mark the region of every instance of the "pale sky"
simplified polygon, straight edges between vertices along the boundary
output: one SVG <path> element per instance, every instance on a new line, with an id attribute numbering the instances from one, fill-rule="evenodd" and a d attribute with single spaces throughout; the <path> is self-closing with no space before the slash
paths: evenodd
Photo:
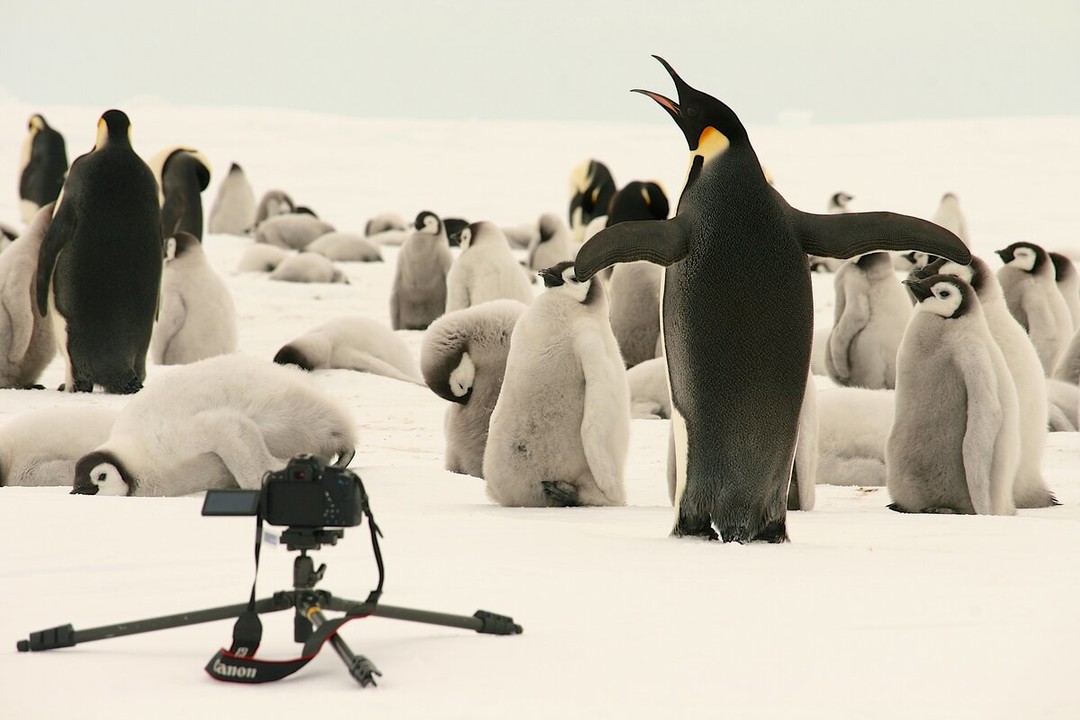
<path id="1" fill-rule="evenodd" d="M 807 121 L 821 124 L 978 117 L 1080 114 L 1080 0 L 738 0 L 559 0 L 508 2 L 476 0 L 295 0 L 291 2 L 207 0 L 41 0 L 0 0 L 0 101 L 118 107 L 127 99 L 153 97 L 175 104 L 278 107 L 357 116 L 455 119 L 671 122 L 653 103 L 628 91 L 636 87 L 672 94 L 672 84 L 651 54 L 663 55 L 689 83 L 725 101 L 748 123 Z"/>

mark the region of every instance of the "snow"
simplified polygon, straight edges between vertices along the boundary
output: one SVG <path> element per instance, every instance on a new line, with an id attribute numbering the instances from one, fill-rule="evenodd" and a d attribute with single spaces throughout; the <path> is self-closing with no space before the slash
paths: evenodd
<path id="1" fill-rule="evenodd" d="M 815 510 L 788 514 L 791 543 L 780 546 L 740 546 L 671 539 L 665 472 L 668 421 L 633 421 L 625 508 L 523 509 L 498 507 L 486 498 L 482 480 L 443 471 L 442 400 L 423 387 L 349 371 L 319 371 L 314 381 L 352 409 L 362 431 L 353 469 L 363 478 L 385 540 L 386 604 L 468 615 L 480 608 L 514 617 L 525 633 L 511 638 L 378 618 L 353 621 L 341 636 L 384 671 L 377 688 L 360 689 L 329 647 L 297 676 L 252 688 L 212 681 L 201 668 L 231 636 L 231 620 L 100 641 L 48 652 L 16 654 L 15 642 L 35 631 L 71 622 L 78 629 L 246 601 L 252 576 L 252 518 L 201 518 L 201 498 L 123 498 L 70 496 L 64 488 L 0 489 L 0 524 L 8 558 L 0 574 L 0 714 L 6 718 L 82 717 L 313 716 L 352 711 L 379 718 L 657 718 L 699 713 L 747 718 L 995 718 L 1080 716 L 1071 646 L 1080 634 L 1080 477 L 1080 439 L 1074 432 L 1050 435 L 1044 472 L 1062 507 L 1020 511 L 1016 517 L 919 516 L 888 512 L 886 489 L 820 486 Z M 568 171 L 586 156 L 605 159 L 619 183 L 657 177 L 676 197 L 685 168 L 685 146 L 676 127 L 585 124 L 369 121 L 294 112 L 129 105 L 135 144 L 144 158 L 173 143 L 197 147 L 213 161 L 217 175 L 203 197 L 206 216 L 229 162 L 241 162 L 257 193 L 280 187 L 343 231 L 360 231 L 368 217 L 387 210 L 411 217 L 421 209 L 513 226 L 565 208 Z M 1080 257 L 1075 228 L 1080 118 L 1025 118 L 832 127 L 750 128 L 751 138 L 782 193 L 798 208 L 823 212 L 827 197 L 841 189 L 854 194 L 853 210 L 887 209 L 931 218 L 943 191 L 958 194 L 979 255 L 1024 238 Z M 270 359 L 281 345 L 333 317 L 360 314 L 388 322 L 388 297 L 397 248 L 384 247 L 385 264 L 344 264 L 351 285 L 277 284 L 258 274 L 232 274 L 248 239 L 207 235 L 204 248 L 235 296 L 242 353 Z M 8 138 L 0 165 L 13 171 L 26 117 L 38 111 L 66 135 L 71 159 L 91 146 L 99 108 L 0 106 L 0 123 Z M 377 580 L 365 526 L 313 555 L 329 566 L 321 588 L 361 601 Z M 1 390 L 0 423 L 35 408 L 63 403 L 124 405 L 124 397 Z M 258 596 L 291 587 L 293 553 L 272 544 L 264 548 Z M 261 659 L 294 657 L 291 611 L 266 615 Z M 817 323 L 832 323 L 832 276 L 814 277 Z M 14 224 L 18 216 L 14 184 L 0 199 L 0 218 Z M 48 388 L 64 380 L 59 357 L 41 378 Z M 400 332 L 418 358 L 422 332 Z M 148 382 L 165 381 L 170 368 L 150 366 Z"/>

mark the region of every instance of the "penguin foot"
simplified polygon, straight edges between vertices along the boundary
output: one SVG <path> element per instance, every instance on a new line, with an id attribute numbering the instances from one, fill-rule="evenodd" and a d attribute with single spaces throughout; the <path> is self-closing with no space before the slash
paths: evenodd
<path id="1" fill-rule="evenodd" d="M 21 387 L 21 389 L 30 390 L 42 390 L 46 389 L 44 385 L 38 384 L 28 384 Z"/>
<path id="2" fill-rule="evenodd" d="M 680 513 L 678 520 L 671 533 L 671 537 L 701 537 L 711 541 L 719 540 L 720 536 L 716 532 L 708 518 L 693 520 Z"/>
<path id="3" fill-rule="evenodd" d="M 108 393 L 115 394 L 134 394 L 143 388 L 143 383 L 133 374 L 116 385 L 105 386 Z"/>
<path id="4" fill-rule="evenodd" d="M 546 497 L 553 506 L 572 507 L 580 506 L 577 487 L 569 483 L 562 481 L 541 481 L 542 488 Z"/>
<path id="5" fill-rule="evenodd" d="M 782 518 L 768 524 L 752 538 L 752 542 L 781 543 L 787 542 L 789 539 L 786 532 L 786 520 Z"/>

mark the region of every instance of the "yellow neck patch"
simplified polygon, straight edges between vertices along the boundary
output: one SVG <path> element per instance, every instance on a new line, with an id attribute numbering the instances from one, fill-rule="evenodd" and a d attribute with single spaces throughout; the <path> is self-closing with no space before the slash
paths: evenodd
<path id="1" fill-rule="evenodd" d="M 701 155 L 707 161 L 718 155 L 723 153 L 729 147 L 730 143 L 726 136 L 711 126 L 707 126 L 702 132 L 699 138 L 697 150 L 693 151 L 695 155 Z"/>
<path id="2" fill-rule="evenodd" d="M 104 119 L 99 119 L 97 126 L 97 130 L 95 144 L 95 149 L 100 149 L 105 145 L 108 139 L 108 128 Z"/>

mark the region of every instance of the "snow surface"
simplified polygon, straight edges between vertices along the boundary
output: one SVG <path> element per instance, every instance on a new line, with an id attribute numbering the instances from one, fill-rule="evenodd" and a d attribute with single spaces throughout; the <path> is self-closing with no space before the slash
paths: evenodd
<path id="1" fill-rule="evenodd" d="M 1080 718 L 1074 646 L 1080 636 L 1080 438 L 1074 433 L 1052 434 L 1045 460 L 1046 476 L 1064 505 L 1001 517 L 899 515 L 886 510 L 886 489 L 819 486 L 816 510 L 789 514 L 790 544 L 742 546 L 668 538 L 672 515 L 664 478 L 668 421 L 633 421 L 625 508 L 519 509 L 497 507 L 485 497 L 482 480 L 443 471 L 442 400 L 423 387 L 349 371 L 319 371 L 316 382 L 351 407 L 362 431 L 353 469 L 363 478 L 384 537 L 387 604 L 469 615 L 480 608 L 512 616 L 526 631 L 512 638 L 375 618 L 348 624 L 341 635 L 385 672 L 377 688 L 360 689 L 329 648 L 299 674 L 276 684 L 248 687 L 212 681 L 201 668 L 231 636 L 231 620 L 101 641 L 43 653 L 16 654 L 15 643 L 31 632 L 71 622 L 79 629 L 245 601 L 251 584 L 251 518 L 202 518 L 200 498 L 125 498 L 70 496 L 64 488 L 0 489 L 0 526 L 7 556 L 0 581 L 0 717 L 9 718 L 339 717 L 402 718 L 660 718 L 696 715 L 749 718 Z M 172 143 L 195 146 L 214 161 L 216 176 L 203 197 L 206 216 L 229 162 L 241 162 L 257 193 L 281 187 L 343 231 L 359 231 L 373 214 L 392 210 L 410 218 L 421 209 L 514 225 L 565 209 L 568 171 L 586 156 L 605 159 L 619 183 L 657 177 L 676 197 L 685 171 L 685 146 L 676 127 L 620 125 L 371 121 L 279 111 L 131 106 L 135 147 L 145 158 Z M 750 128 L 751 138 L 782 193 L 798 208 L 823 212 L 827 198 L 840 189 L 854 194 L 853 210 L 887 209 L 931 218 L 943 191 L 958 194 L 978 254 L 1025 238 L 1080 257 L 1075 221 L 1080 153 L 1080 117 L 835 127 Z M 231 273 L 249 239 L 207 235 L 204 246 L 237 300 L 241 352 L 269 359 L 282 344 L 333 317 L 358 313 L 388 322 L 388 296 L 397 248 L 386 247 L 384 264 L 345 264 L 351 285 L 302 285 Z M 0 106 L 0 174 L 12 177 L 11 192 L 0 197 L 0 218 L 14 224 L 18 217 L 14 167 L 27 116 L 39 111 L 66 136 L 71 159 L 90 147 L 100 108 Z M 320 587 L 361 600 L 376 582 L 366 527 L 347 530 L 343 543 L 314 554 L 330 567 Z M 124 397 L 1 390 L 0 423 L 34 408 L 64 403 L 123 405 Z M 294 657 L 291 611 L 264 616 L 263 659 Z M 264 545 L 259 596 L 290 587 L 293 552 Z M 817 322 L 832 322 L 832 276 L 814 277 Z M 54 388 L 65 374 L 58 357 L 41 380 Z M 148 383 L 166 381 L 170 368 L 149 367 Z M 400 332 L 417 356 L 423 333 Z"/>

